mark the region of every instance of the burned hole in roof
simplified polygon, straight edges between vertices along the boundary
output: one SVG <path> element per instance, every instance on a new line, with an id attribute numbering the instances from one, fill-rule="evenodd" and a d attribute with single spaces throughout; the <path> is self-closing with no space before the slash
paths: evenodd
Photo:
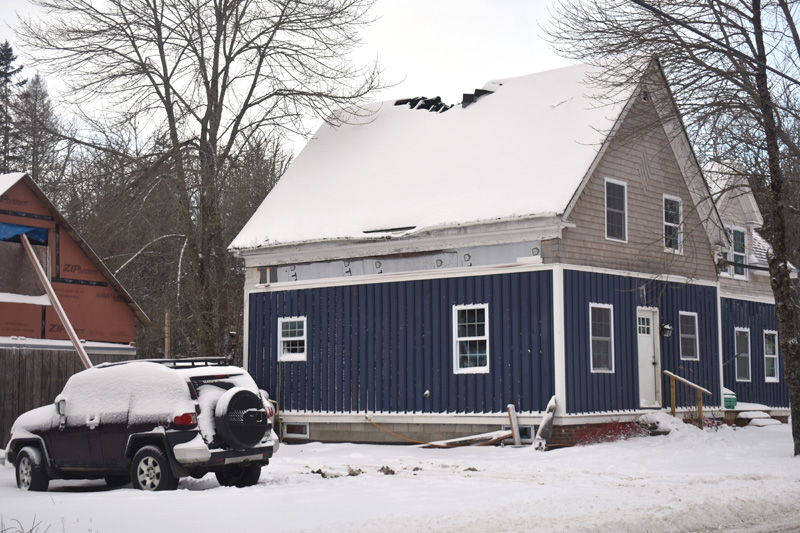
<path id="1" fill-rule="evenodd" d="M 493 94 L 494 91 L 483 89 L 476 89 L 474 93 L 470 94 L 468 93 L 464 93 L 462 99 L 462 107 L 465 108 L 475 102 L 480 98 L 486 95 Z"/>
<path id="2" fill-rule="evenodd" d="M 441 101 L 441 97 L 429 98 L 423 96 L 413 98 L 396 100 L 394 106 L 408 105 L 410 109 L 427 110 L 430 112 L 442 113 L 453 107 L 452 105 L 448 105 Z"/>

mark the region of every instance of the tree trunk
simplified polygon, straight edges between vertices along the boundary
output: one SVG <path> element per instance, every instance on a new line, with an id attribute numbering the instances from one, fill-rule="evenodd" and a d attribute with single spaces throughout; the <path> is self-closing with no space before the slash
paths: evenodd
<path id="1" fill-rule="evenodd" d="M 784 375 L 787 383 L 791 408 L 791 422 L 795 456 L 800 454 L 800 346 L 795 336 L 797 317 L 797 309 L 794 303 L 796 289 L 790 278 L 788 236 L 786 224 L 786 211 L 783 199 L 785 180 L 780 164 L 780 151 L 774 109 L 769 88 L 766 67 L 767 58 L 761 21 L 761 0 L 753 0 L 753 30 L 756 43 L 756 58 L 760 63 L 756 68 L 757 103 L 761 112 L 769 167 L 769 186 L 759 203 L 767 216 L 773 252 L 769 260 L 771 283 L 775 300 L 775 311 L 778 324 L 780 343 L 780 350 L 783 355 Z"/>

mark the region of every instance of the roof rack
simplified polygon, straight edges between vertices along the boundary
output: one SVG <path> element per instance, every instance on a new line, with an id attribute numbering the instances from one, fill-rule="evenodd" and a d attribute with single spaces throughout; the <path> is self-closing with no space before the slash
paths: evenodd
<path id="1" fill-rule="evenodd" d="M 159 363 L 172 368 L 185 367 L 219 366 L 228 366 L 233 363 L 225 357 L 197 357 L 195 358 L 169 359 L 145 359 L 144 361 Z"/>
<path id="2" fill-rule="evenodd" d="M 196 357 L 194 358 L 170 359 L 135 359 L 131 360 L 102 363 L 94 366 L 101 367 L 109 367 L 137 362 L 149 362 L 161 364 L 173 368 L 221 366 L 229 366 L 233 362 L 224 357 Z"/>

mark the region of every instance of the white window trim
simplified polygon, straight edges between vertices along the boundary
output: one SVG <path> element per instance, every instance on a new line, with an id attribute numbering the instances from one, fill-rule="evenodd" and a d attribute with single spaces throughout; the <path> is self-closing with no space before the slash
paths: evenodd
<path id="1" fill-rule="evenodd" d="M 677 225 L 678 234 L 677 235 L 677 248 L 670 248 L 664 245 L 664 252 L 682 255 L 683 253 L 683 207 L 681 198 L 664 194 L 662 197 L 662 244 L 665 243 L 666 237 L 664 229 L 668 224 L 671 226 L 675 226 L 675 224 L 666 222 L 666 217 L 665 200 L 670 200 L 678 202 L 679 208 L 679 221 Z"/>
<path id="2" fill-rule="evenodd" d="M 296 316 L 294 317 L 278 317 L 277 341 L 278 357 L 278 361 L 283 362 L 288 362 L 307 361 L 308 344 L 307 339 L 308 334 L 307 325 L 307 316 Z M 293 337 L 284 339 L 282 335 L 282 324 L 285 322 L 293 322 L 296 321 L 302 321 L 303 325 L 303 337 Z M 304 344 L 304 351 L 301 353 L 285 354 L 283 352 L 283 340 L 303 340 Z"/>
<path id="3" fill-rule="evenodd" d="M 736 327 L 734 333 L 734 371 L 736 382 L 752 382 L 752 364 L 751 343 L 750 328 Z M 747 333 L 747 346 L 748 350 L 747 354 L 748 366 L 748 379 L 740 379 L 738 375 L 737 361 L 739 356 L 736 352 L 736 334 L 741 331 Z"/>
<path id="4" fill-rule="evenodd" d="M 748 278 L 748 268 L 743 268 L 744 274 L 735 274 L 734 249 L 734 243 L 733 232 L 738 231 L 742 232 L 744 239 L 744 253 L 738 254 L 744 256 L 744 265 L 747 265 L 748 257 L 748 232 L 746 228 L 735 226 L 729 226 L 726 228 L 730 230 L 731 246 L 728 253 L 729 255 L 729 266 L 727 271 L 728 275 L 734 279 L 747 280 Z"/>
<path id="5" fill-rule="evenodd" d="M 679 311 L 678 335 L 680 358 L 681 360 L 696 361 L 700 361 L 699 338 L 699 325 L 698 314 L 695 312 Z M 689 316 L 693 317 L 695 326 L 695 350 L 696 356 L 692 357 L 684 356 L 682 349 L 683 345 L 681 337 L 682 336 L 680 320 L 680 316 Z"/>
<path id="6" fill-rule="evenodd" d="M 490 369 L 490 354 L 489 329 L 490 325 L 489 316 L 489 306 L 487 302 L 480 304 L 472 304 L 454 305 L 452 314 L 453 362 L 453 370 L 454 374 L 482 374 L 489 373 Z M 459 357 L 458 344 L 459 340 L 486 340 L 486 365 L 481 367 L 477 367 L 459 368 Z M 458 311 L 469 309 L 480 309 L 484 309 L 484 316 L 485 320 L 484 335 L 475 337 L 458 337 Z"/>
<path id="7" fill-rule="evenodd" d="M 778 383 L 780 374 L 779 363 L 779 354 L 778 333 L 774 330 L 763 330 L 764 344 L 764 372 L 765 382 L 772 383 Z M 775 355 L 767 355 L 766 350 L 766 339 L 767 335 L 775 335 Z M 766 358 L 775 358 L 775 377 L 770 377 L 766 375 Z"/>
<path id="8" fill-rule="evenodd" d="M 596 303 L 590 302 L 589 307 L 589 360 L 591 373 L 607 374 L 611 374 L 615 373 L 615 353 L 614 330 L 614 310 L 613 305 L 609 304 Z M 593 338 L 592 331 L 592 308 L 604 308 L 610 310 L 610 334 L 611 348 L 610 353 L 611 369 L 595 369 L 593 363 L 593 357 L 592 342 Z"/>
<path id="9" fill-rule="evenodd" d="M 603 230 L 605 239 L 613 242 L 626 243 L 628 242 L 628 215 L 627 186 L 626 182 L 609 178 L 604 178 L 603 192 L 604 206 L 604 226 Z M 625 204 L 624 209 L 624 239 L 613 238 L 608 236 L 608 205 L 607 184 L 610 183 L 624 187 L 624 200 Z"/>

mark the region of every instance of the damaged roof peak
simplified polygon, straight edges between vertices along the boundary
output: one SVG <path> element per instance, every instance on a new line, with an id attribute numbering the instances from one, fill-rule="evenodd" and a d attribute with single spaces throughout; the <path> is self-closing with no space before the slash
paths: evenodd
<path id="1" fill-rule="evenodd" d="M 443 113 L 453 107 L 452 105 L 448 105 L 442 102 L 441 97 L 437 96 L 433 98 L 427 98 L 423 96 L 413 98 L 396 100 L 394 106 L 408 105 L 410 109 L 422 109 L 431 112 Z"/>

